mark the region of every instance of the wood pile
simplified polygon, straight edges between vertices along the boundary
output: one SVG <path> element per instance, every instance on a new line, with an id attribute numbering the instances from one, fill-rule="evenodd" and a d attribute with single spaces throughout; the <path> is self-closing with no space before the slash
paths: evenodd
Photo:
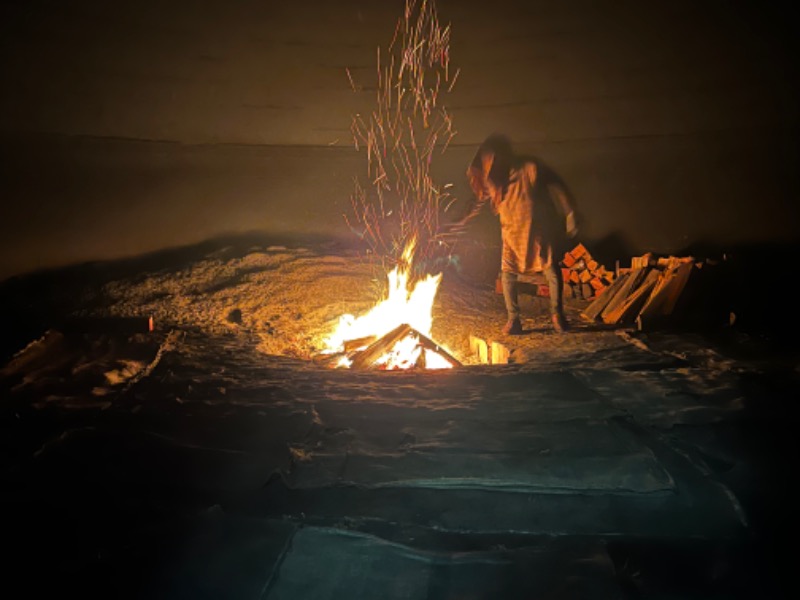
<path id="1" fill-rule="evenodd" d="M 580 243 L 571 250 L 567 252 L 559 263 L 562 273 L 564 297 L 590 300 L 596 297 L 612 284 L 616 277 L 615 271 L 609 270 L 592 257 L 584 245 Z M 531 275 L 518 275 L 519 293 L 528 293 L 535 296 L 549 297 L 549 288 L 542 273 L 538 273 Z M 502 283 L 501 274 L 498 274 L 495 285 L 496 294 L 502 294 Z"/>
<path id="2" fill-rule="evenodd" d="M 564 297 L 570 297 L 588 300 L 595 298 L 601 294 L 612 285 L 616 278 L 616 272 L 609 270 L 592 257 L 584 245 L 580 243 L 570 251 L 566 252 L 561 262 L 562 274 L 564 289 Z"/>
<path id="3" fill-rule="evenodd" d="M 614 270 L 609 269 L 595 259 L 583 244 L 579 243 L 565 254 L 560 263 L 563 281 L 563 297 L 590 302 L 580 315 L 588 321 L 610 325 L 636 326 L 639 330 L 654 329 L 666 324 L 706 327 L 722 323 L 730 318 L 725 296 L 726 282 L 721 277 L 720 270 L 712 267 L 720 261 L 711 260 L 698 260 L 691 256 L 657 256 L 651 252 L 631 258 L 630 267 L 623 268 L 617 260 Z M 537 273 L 529 276 L 519 275 L 519 292 L 540 296 L 549 296 L 549 290 L 543 274 Z M 501 276 L 497 277 L 495 292 L 502 294 Z"/>
<path id="4" fill-rule="evenodd" d="M 667 257 L 657 258 L 651 252 L 632 259 L 630 268 L 619 269 L 613 283 L 601 291 L 583 311 L 582 316 L 587 320 L 612 325 L 616 324 L 635 325 L 639 330 L 650 329 L 670 319 L 673 315 L 680 299 L 693 272 L 703 267 L 703 263 L 696 263 L 694 257 Z"/>

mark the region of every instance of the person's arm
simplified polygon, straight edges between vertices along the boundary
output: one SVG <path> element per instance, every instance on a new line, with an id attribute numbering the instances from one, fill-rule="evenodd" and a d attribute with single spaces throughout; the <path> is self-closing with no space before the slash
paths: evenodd
<path id="1" fill-rule="evenodd" d="M 484 174 L 481 168 L 473 164 L 467 170 L 467 176 L 470 187 L 474 195 L 473 200 L 465 216 L 458 222 L 461 226 L 465 226 L 479 214 L 491 196 L 488 187 L 486 183 Z"/>
<path id="2" fill-rule="evenodd" d="M 574 238 L 577 234 L 577 225 L 575 212 L 567 193 L 563 186 L 557 183 L 553 183 L 548 186 L 549 195 L 552 199 L 559 214 L 564 218 L 566 233 L 569 238 Z"/>
<path id="3" fill-rule="evenodd" d="M 470 166 L 467 170 L 467 177 L 471 189 L 474 195 L 468 207 L 466 214 L 461 218 L 444 226 L 443 230 L 440 232 L 439 237 L 444 238 L 460 235 L 465 231 L 467 226 L 474 218 L 478 216 L 490 197 L 489 191 L 485 184 L 481 170 L 474 166 Z"/>

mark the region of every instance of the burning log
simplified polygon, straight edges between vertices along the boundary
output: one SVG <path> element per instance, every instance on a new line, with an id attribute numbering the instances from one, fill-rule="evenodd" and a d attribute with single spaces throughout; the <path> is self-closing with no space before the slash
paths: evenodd
<path id="1" fill-rule="evenodd" d="M 451 367 L 462 366 L 460 362 L 442 347 L 426 336 L 407 324 L 402 324 L 373 342 L 368 346 L 355 354 L 352 358 L 350 367 L 355 369 L 372 368 L 380 358 L 392 351 L 395 346 L 409 336 L 416 338 L 421 350 L 414 364 L 414 368 L 428 368 L 425 350 L 433 352 L 449 363 Z"/>
<path id="2" fill-rule="evenodd" d="M 457 366 L 461 366 L 461 362 L 454 357 L 442 347 L 426 336 L 418 332 L 412 328 L 413 334 L 417 336 L 422 347 L 439 355 L 447 361 L 454 367 Z M 425 355 L 423 351 L 422 355 Z"/>
<path id="3" fill-rule="evenodd" d="M 350 354 L 362 348 L 371 344 L 376 341 L 377 337 L 376 335 L 371 335 L 363 337 L 344 341 L 343 346 L 344 354 Z"/>
<path id="4" fill-rule="evenodd" d="M 350 366 L 355 369 L 368 367 L 393 348 L 396 343 L 408 335 L 412 330 L 411 326 L 407 324 L 401 324 L 393 330 L 375 341 L 366 348 L 355 355 Z"/>

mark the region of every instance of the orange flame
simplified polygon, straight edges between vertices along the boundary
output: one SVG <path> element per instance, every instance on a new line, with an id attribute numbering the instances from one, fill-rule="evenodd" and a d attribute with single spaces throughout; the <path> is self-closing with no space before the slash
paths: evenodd
<path id="1" fill-rule="evenodd" d="M 400 325 L 406 324 L 425 336 L 430 336 L 432 324 L 432 307 L 443 274 L 429 275 L 418 281 L 409 290 L 409 278 L 416 242 L 413 238 L 404 250 L 400 265 L 388 273 L 388 296 L 365 314 L 358 317 L 348 314 L 342 315 L 333 333 L 325 341 L 327 353 L 341 352 L 346 341 L 371 337 L 380 338 Z M 452 364 L 440 355 L 420 346 L 414 335 L 401 339 L 392 349 L 374 363 L 386 369 L 410 368 L 419 363 L 420 353 L 425 352 L 424 360 L 426 368 L 452 368 Z M 350 362 L 345 356 L 338 366 L 349 366 Z"/>

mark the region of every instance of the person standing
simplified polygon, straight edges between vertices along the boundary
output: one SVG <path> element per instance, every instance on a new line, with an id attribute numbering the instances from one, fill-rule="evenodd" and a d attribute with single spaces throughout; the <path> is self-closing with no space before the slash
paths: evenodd
<path id="1" fill-rule="evenodd" d="M 563 308 L 563 283 L 559 261 L 566 249 L 566 242 L 577 234 L 575 213 L 565 186 L 554 172 L 537 159 L 515 154 L 508 136 L 492 133 L 479 147 L 467 170 L 467 177 L 475 198 L 467 215 L 454 225 L 454 229 L 463 229 L 488 203 L 499 218 L 502 244 L 501 273 L 502 290 L 508 317 L 502 333 L 513 335 L 522 334 L 518 296 L 518 276 L 542 272 L 549 287 L 550 314 L 554 331 L 561 333 L 566 332 L 569 327 Z"/>

